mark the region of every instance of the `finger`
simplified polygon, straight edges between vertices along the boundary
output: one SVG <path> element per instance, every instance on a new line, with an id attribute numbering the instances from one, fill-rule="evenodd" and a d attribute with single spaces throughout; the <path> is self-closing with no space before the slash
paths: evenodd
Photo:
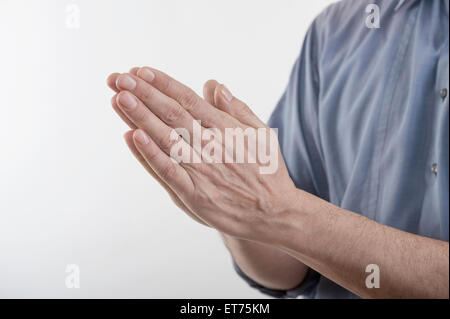
<path id="1" fill-rule="evenodd" d="M 140 67 L 134 67 L 130 69 L 129 73 L 133 74 L 133 75 L 137 76 L 138 70 L 139 72 Z"/>
<path id="2" fill-rule="evenodd" d="M 169 186 L 161 180 L 161 179 L 150 166 L 135 145 L 133 135 L 135 130 L 130 130 L 124 134 L 124 138 L 128 147 L 132 153 L 140 163 L 147 171 L 152 177 L 156 179 L 159 184 L 168 192 L 170 196 L 181 209 L 184 205 L 181 201 L 175 194 Z"/>
<path id="3" fill-rule="evenodd" d="M 221 84 L 216 86 L 214 94 L 214 105 L 218 108 L 227 113 L 241 122 L 247 125 L 258 128 L 259 127 L 265 127 L 265 125 L 251 110 L 247 105 L 238 99 L 234 97 L 231 92 L 227 89 L 225 85 Z"/>
<path id="4" fill-rule="evenodd" d="M 213 107 L 199 96 L 191 89 L 162 72 L 152 68 L 146 67 L 142 67 L 138 72 L 138 77 L 146 81 L 158 90 L 176 101 L 196 119 L 201 120 L 205 127 L 230 127 L 233 123 L 233 119 L 227 114 Z"/>
<path id="5" fill-rule="evenodd" d="M 117 94 L 116 94 L 112 97 L 111 102 L 111 104 L 113 108 L 122 120 L 132 129 L 136 129 L 136 125 L 124 114 L 120 108 L 117 103 Z"/>
<path id="6" fill-rule="evenodd" d="M 166 191 L 168 191 L 171 196 L 176 196 L 167 184 L 165 184 L 149 165 L 145 159 L 141 154 L 137 148 L 134 142 L 133 135 L 135 130 L 130 130 L 124 134 L 124 138 L 126 142 L 127 145 L 132 153 L 140 163 L 147 171 L 152 177 L 156 179 L 161 186 L 163 186 Z M 177 201 L 181 202 L 179 199 Z"/>
<path id="7" fill-rule="evenodd" d="M 177 196 L 189 196 L 193 190 L 193 184 L 189 175 L 180 165 L 171 160 L 169 156 L 164 152 L 159 147 L 147 133 L 141 129 L 137 129 L 133 134 L 133 140 L 137 149 L 149 165 L 162 181 L 168 185 L 173 190 Z"/>
<path id="8" fill-rule="evenodd" d="M 134 143 L 133 136 L 135 130 L 130 130 L 124 134 L 124 138 L 127 145 L 132 153 L 141 164 L 148 172 L 153 177 L 158 180 L 159 184 L 160 183 L 162 182 L 160 178 L 159 178 L 140 153 L 136 147 Z M 165 184 L 160 184 L 165 188 L 168 186 Z"/>
<path id="9" fill-rule="evenodd" d="M 133 93 L 149 110 L 170 127 L 175 128 L 186 128 L 192 136 L 193 124 L 194 118 L 174 100 L 160 92 L 145 81 L 137 77 L 127 74 L 122 74 L 117 79 L 116 84 L 119 89 L 123 90 L 127 90 Z"/>
<path id="10" fill-rule="evenodd" d="M 108 87 L 110 87 L 113 91 L 118 92 L 119 92 L 118 88 L 116 87 L 116 83 L 117 77 L 121 74 L 117 73 L 111 73 L 107 78 L 107 83 Z"/>
<path id="11" fill-rule="evenodd" d="M 122 112 L 128 117 L 135 126 L 145 130 L 166 154 L 170 154 L 171 149 L 174 144 L 180 142 L 180 139 L 176 133 L 177 140 L 173 138 L 173 129 L 169 127 L 163 122 L 153 113 L 137 98 L 131 93 L 127 91 L 122 91 L 117 96 L 117 103 Z M 190 153 L 192 151 L 189 145 L 185 143 L 181 146 L 189 148 L 188 149 Z"/>
<path id="12" fill-rule="evenodd" d="M 121 91 L 117 88 L 116 83 L 117 77 L 121 74 L 119 73 L 111 73 L 107 78 L 107 84 L 110 88 L 116 92 L 117 92 Z M 136 76 L 138 71 L 141 68 L 137 67 L 134 67 L 130 69 L 129 73 L 130 73 Z"/>
<path id="13" fill-rule="evenodd" d="M 212 80 L 212 79 L 206 82 L 203 87 L 203 96 L 206 101 L 212 105 L 215 106 L 214 98 L 214 94 L 216 86 L 220 85 L 219 84 L 216 80 Z"/>
<path id="14" fill-rule="evenodd" d="M 119 116 L 130 128 L 135 129 L 136 127 L 126 116 L 120 109 L 117 104 L 116 99 L 117 95 L 114 95 L 111 100 L 111 103 L 113 108 Z M 121 74 L 117 73 L 113 73 L 108 77 L 107 81 L 110 88 L 117 92 L 120 90 L 116 87 L 116 83 L 117 77 Z M 134 67 L 130 69 L 130 73 L 136 75 L 136 74 L 139 69 L 138 67 Z"/>
<path id="15" fill-rule="evenodd" d="M 190 211 L 180 199 L 168 185 L 164 182 L 161 179 L 150 166 L 142 155 L 137 148 L 134 142 L 133 135 L 135 130 L 130 130 L 124 134 L 124 138 L 128 147 L 134 156 L 153 178 L 155 178 L 158 183 L 165 189 L 174 203 L 187 214 L 192 218 L 198 222 L 206 226 L 211 227 L 208 225 L 198 217 Z"/>

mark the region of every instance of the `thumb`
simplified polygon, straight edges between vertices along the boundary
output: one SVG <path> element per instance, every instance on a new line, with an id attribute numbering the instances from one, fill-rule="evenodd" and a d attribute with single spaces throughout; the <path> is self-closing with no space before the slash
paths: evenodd
<path id="1" fill-rule="evenodd" d="M 227 89 L 225 85 L 220 84 L 216 86 L 214 93 L 214 105 L 219 109 L 229 114 L 244 124 L 254 127 L 264 127 L 266 126 L 251 110 L 245 103 L 233 96 L 231 92 Z"/>
<path id="2" fill-rule="evenodd" d="M 214 92 L 216 88 L 219 84 L 216 80 L 209 80 L 204 84 L 203 89 L 203 95 L 205 100 L 212 105 L 215 106 L 214 99 Z"/>

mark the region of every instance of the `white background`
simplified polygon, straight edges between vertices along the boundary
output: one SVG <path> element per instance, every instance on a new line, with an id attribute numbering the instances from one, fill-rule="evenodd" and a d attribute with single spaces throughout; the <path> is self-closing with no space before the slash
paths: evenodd
<path id="1" fill-rule="evenodd" d="M 127 129 L 110 107 L 111 92 L 105 85 L 106 76 L 114 71 L 125 72 L 132 66 L 148 65 L 161 69 L 201 93 L 203 83 L 211 77 L 226 84 L 235 95 L 246 101 L 263 120 L 267 120 L 286 85 L 291 68 L 299 53 L 305 32 L 315 16 L 333 1 L 327 0 L 302 1 L 298 0 L 256 1 L 231 0 L 175 1 L 171 0 L 134 1 L 36 1 L 0 0 L 0 297 L 65 298 L 245 298 L 262 297 L 260 293 L 248 287 L 233 271 L 229 255 L 216 232 L 195 223 L 174 206 L 163 190 L 134 159 L 124 143 L 122 135 Z M 66 264 L 78 264 L 81 271 L 81 289 L 65 288 Z M 66 7 L 74 3 L 80 8 L 80 29 L 71 29 L 66 26 Z"/>

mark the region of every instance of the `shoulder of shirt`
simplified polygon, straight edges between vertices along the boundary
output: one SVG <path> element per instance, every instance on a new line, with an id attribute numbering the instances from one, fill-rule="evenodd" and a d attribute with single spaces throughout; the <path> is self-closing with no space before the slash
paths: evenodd
<path id="1" fill-rule="evenodd" d="M 381 2 L 378 0 L 341 0 L 327 6 L 327 7 L 314 19 L 321 23 L 335 23 L 344 22 L 350 18 L 355 17 L 355 15 L 360 15 L 364 13 L 366 8 L 369 4 L 378 4 Z"/>
<path id="2" fill-rule="evenodd" d="M 367 5 L 372 4 L 379 4 L 381 0 L 341 0 L 329 5 L 315 18 L 309 30 L 316 34 L 314 36 L 319 43 L 327 40 L 339 31 L 345 31 L 347 38 L 351 38 L 354 33 L 357 32 L 359 28 L 354 27 L 364 23 L 365 19 Z"/>

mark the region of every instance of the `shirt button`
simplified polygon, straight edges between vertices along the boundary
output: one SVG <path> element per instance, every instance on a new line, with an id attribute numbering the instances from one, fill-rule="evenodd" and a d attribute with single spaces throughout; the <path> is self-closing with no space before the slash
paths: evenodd
<path id="1" fill-rule="evenodd" d="M 445 100 L 447 96 L 448 92 L 446 88 L 445 88 L 441 90 L 440 91 L 440 95 L 442 100 Z"/>
<path id="2" fill-rule="evenodd" d="M 438 165 L 437 163 L 433 163 L 431 166 L 431 170 L 434 175 L 437 176 L 438 172 Z"/>

